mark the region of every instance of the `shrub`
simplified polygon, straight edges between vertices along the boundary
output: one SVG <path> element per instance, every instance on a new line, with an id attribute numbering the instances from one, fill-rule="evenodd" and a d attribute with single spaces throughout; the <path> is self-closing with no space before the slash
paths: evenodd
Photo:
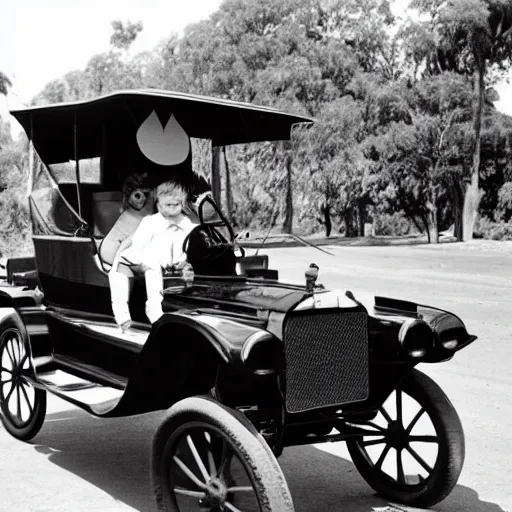
<path id="1" fill-rule="evenodd" d="M 497 222 L 491 220 L 486 217 L 481 217 L 476 221 L 474 233 L 475 238 L 480 238 L 505 241 L 512 241 L 512 222 L 499 221 Z"/>
<path id="2" fill-rule="evenodd" d="M 33 254 L 33 248 L 30 235 L 30 224 L 27 206 L 25 200 L 21 194 L 14 190 L 10 189 L 0 193 L 0 210 L 5 214 L 0 222 L 0 253 L 3 257 L 22 256 Z"/>
<path id="3" fill-rule="evenodd" d="M 512 182 L 506 182 L 500 189 L 498 193 L 498 207 L 496 213 L 496 218 L 500 220 L 506 221 L 512 219 Z"/>
<path id="4" fill-rule="evenodd" d="M 412 234 L 416 232 L 416 230 L 410 221 L 405 216 L 403 212 L 397 212 L 393 213 L 380 213 L 374 215 L 374 234 L 377 236 L 403 236 Z"/>

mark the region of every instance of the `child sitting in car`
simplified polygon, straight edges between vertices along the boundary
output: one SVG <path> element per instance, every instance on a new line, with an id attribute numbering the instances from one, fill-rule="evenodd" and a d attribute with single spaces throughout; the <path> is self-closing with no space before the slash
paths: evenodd
<path id="1" fill-rule="evenodd" d="M 147 297 L 146 314 L 151 323 L 156 322 L 163 314 L 162 308 L 163 276 L 162 270 L 169 267 L 182 268 L 186 262 L 186 256 L 183 252 L 183 243 L 185 238 L 195 225 L 181 212 L 187 193 L 181 185 L 171 182 L 165 182 L 156 187 L 155 198 L 158 213 L 143 218 L 131 240 L 131 246 L 121 252 L 118 264 L 111 281 L 111 286 L 122 285 L 112 295 L 113 308 L 117 323 L 124 329 L 129 327 L 131 320 L 128 306 L 130 287 L 129 282 L 132 277 L 143 272 L 145 276 Z M 115 315 L 116 311 L 123 311 L 122 315 Z"/>

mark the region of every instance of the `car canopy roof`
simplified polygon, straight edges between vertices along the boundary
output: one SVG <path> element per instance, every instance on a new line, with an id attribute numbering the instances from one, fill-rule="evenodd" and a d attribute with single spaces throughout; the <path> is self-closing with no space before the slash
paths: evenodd
<path id="1" fill-rule="evenodd" d="M 12 115 L 18 120 L 34 144 L 36 150 L 46 164 L 78 159 L 94 158 L 103 154 L 106 132 L 122 134 L 113 138 L 109 136 L 109 145 L 113 139 L 119 145 L 126 144 L 126 137 L 131 137 L 151 113 L 155 112 L 163 127 L 173 114 L 189 137 L 208 139 L 216 146 L 253 142 L 289 139 L 292 126 L 297 123 L 311 123 L 312 119 L 302 116 L 289 114 L 276 109 L 216 98 L 162 90 L 134 90 L 117 92 L 91 100 L 57 104 L 11 111 Z M 75 129 L 77 134 L 75 149 Z"/>

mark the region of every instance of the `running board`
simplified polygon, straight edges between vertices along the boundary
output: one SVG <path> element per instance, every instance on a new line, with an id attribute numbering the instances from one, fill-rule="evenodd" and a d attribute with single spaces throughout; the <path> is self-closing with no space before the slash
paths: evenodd
<path id="1" fill-rule="evenodd" d="M 99 416 L 105 415 L 117 405 L 124 393 L 124 390 L 118 389 L 89 381 L 61 370 L 56 370 L 51 372 L 37 375 L 37 380 L 29 379 L 34 386 L 47 391 L 85 410 L 94 415 Z"/>
<path id="2" fill-rule="evenodd" d="M 61 355 L 53 356 L 53 361 L 56 367 L 55 370 L 59 369 L 67 374 L 90 380 L 102 386 L 111 387 L 117 389 L 124 390 L 128 382 L 128 378 L 103 368 L 80 361 L 73 357 Z"/>
<path id="3" fill-rule="evenodd" d="M 72 326 L 78 332 L 84 335 L 100 339 L 115 345 L 121 346 L 131 351 L 138 353 L 144 345 L 150 333 L 151 326 L 136 322 L 135 321 L 133 326 L 124 331 L 114 323 L 92 319 L 80 318 L 77 316 L 68 315 L 62 312 L 52 311 L 48 311 L 48 314 L 58 320 Z"/>

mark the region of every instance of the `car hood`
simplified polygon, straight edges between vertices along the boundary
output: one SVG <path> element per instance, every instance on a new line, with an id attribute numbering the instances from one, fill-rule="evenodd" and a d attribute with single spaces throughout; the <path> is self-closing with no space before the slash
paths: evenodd
<path id="1" fill-rule="evenodd" d="M 266 318 L 274 313 L 283 321 L 286 314 L 292 311 L 318 310 L 335 308 L 342 309 L 350 309 L 359 306 L 364 307 L 370 318 L 370 325 L 372 329 L 380 325 L 389 334 L 391 328 L 393 332 L 406 322 L 416 319 L 425 320 L 437 334 L 455 330 L 467 336 L 467 332 L 461 319 L 452 313 L 438 308 L 392 298 L 376 296 L 369 293 L 339 289 L 335 290 L 316 289 L 314 294 L 307 293 L 304 286 L 279 282 L 272 283 L 255 279 L 225 280 L 220 279 L 208 280 L 197 279 L 190 288 L 182 285 L 168 287 L 164 292 L 164 310 L 195 309 L 203 309 L 223 315 L 233 312 L 244 313 L 262 318 Z"/>
<path id="2" fill-rule="evenodd" d="M 308 296 L 303 286 L 283 283 L 269 283 L 268 281 L 237 279 L 224 280 L 220 278 L 214 279 L 196 279 L 192 286 L 186 287 L 181 285 L 167 287 L 164 292 L 164 303 L 185 303 L 199 307 L 215 307 L 221 310 L 236 307 L 265 310 L 286 313 L 296 306 Z"/>

